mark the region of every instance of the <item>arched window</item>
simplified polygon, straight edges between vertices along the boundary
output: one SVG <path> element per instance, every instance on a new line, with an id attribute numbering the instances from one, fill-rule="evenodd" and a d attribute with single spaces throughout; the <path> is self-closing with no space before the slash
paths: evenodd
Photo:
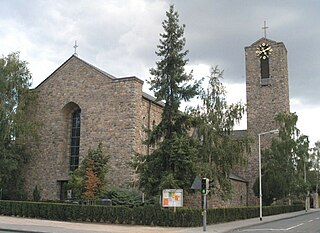
<path id="1" fill-rule="evenodd" d="M 73 171 L 78 168 L 79 164 L 79 154 L 80 140 L 80 136 L 81 116 L 81 111 L 79 108 L 72 113 L 72 118 L 71 137 L 71 142 L 70 149 L 71 147 L 70 156 L 70 170 Z"/>

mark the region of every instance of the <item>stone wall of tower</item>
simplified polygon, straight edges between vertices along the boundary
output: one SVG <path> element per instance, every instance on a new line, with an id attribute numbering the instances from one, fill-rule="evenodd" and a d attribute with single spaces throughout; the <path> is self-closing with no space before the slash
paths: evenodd
<path id="1" fill-rule="evenodd" d="M 142 88 L 143 82 L 137 78 L 133 77 L 116 79 L 117 78 L 108 78 L 107 74 L 81 60 L 73 56 L 33 91 L 38 95 L 37 105 L 33 108 L 34 116 L 39 124 L 39 140 L 30 145 L 31 156 L 30 161 L 25 169 L 26 186 L 28 195 L 32 198 L 32 192 L 37 184 L 43 199 L 60 199 L 60 182 L 69 180 L 69 175 L 71 124 L 71 113 L 77 108 L 81 108 L 80 154 L 80 160 L 87 156 L 89 148 L 96 148 L 98 144 L 102 143 L 105 155 L 110 155 L 109 172 L 107 176 L 107 186 L 129 187 L 133 185 L 135 173 L 128 163 L 132 155 L 146 151 L 146 146 L 142 144 L 143 125 L 142 120 L 146 114 L 146 107 L 151 101 L 143 98 Z M 149 111 L 152 115 L 151 122 L 161 116 L 161 112 L 158 106 L 151 103 Z"/>
<path id="2" fill-rule="evenodd" d="M 264 38 L 262 38 L 251 45 L 245 48 L 246 76 L 247 117 L 247 130 L 248 134 L 253 140 L 250 153 L 247 171 L 245 178 L 249 181 L 249 204 L 255 204 L 257 200 L 254 196 L 252 189 L 252 186 L 258 176 L 258 157 L 259 153 L 258 140 L 258 134 L 264 132 L 276 129 L 279 129 L 274 119 L 277 114 L 281 112 L 290 112 L 288 76 L 287 53 L 285 45 L 281 42 L 274 41 Z M 263 43 L 268 43 L 272 48 L 272 52 L 269 57 L 269 63 L 270 85 L 261 85 L 260 58 L 257 56 L 256 51 L 257 47 Z M 261 136 L 261 150 L 269 146 L 274 135 L 267 134 Z"/>

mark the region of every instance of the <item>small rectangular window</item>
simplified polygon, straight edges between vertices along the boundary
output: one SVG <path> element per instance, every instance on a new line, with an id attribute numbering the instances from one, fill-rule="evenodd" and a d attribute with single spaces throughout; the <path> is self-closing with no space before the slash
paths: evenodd
<path id="1" fill-rule="evenodd" d="M 269 58 L 265 58 L 267 59 L 260 59 L 261 63 L 261 79 L 269 78 Z"/>

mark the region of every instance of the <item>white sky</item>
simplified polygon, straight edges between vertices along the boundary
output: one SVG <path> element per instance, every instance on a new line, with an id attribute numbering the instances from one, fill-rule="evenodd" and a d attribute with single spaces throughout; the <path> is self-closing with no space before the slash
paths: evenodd
<path id="1" fill-rule="evenodd" d="M 288 50 L 289 75 L 291 110 L 299 115 L 298 126 L 302 133 L 309 136 L 312 146 L 315 141 L 320 140 L 320 126 L 317 121 L 320 113 L 320 95 L 318 91 L 320 84 L 320 47 L 318 43 L 320 36 L 320 1 L 316 0 L 303 1 L 299 0 L 196 0 L 76 0 L 0 0 L 0 54 L 5 55 L 11 52 L 20 51 L 22 59 L 28 61 L 30 69 L 33 75 L 33 86 L 37 86 L 41 82 L 74 53 L 73 43 L 77 39 L 79 47 L 77 51 L 80 58 L 117 77 L 130 76 L 136 76 L 143 80 L 150 78 L 149 69 L 154 66 L 158 58 L 155 54 L 162 29 L 162 23 L 170 4 L 174 4 L 180 16 L 180 22 L 186 25 L 185 36 L 187 42 L 186 47 L 189 51 L 189 69 L 193 68 L 195 77 L 208 75 L 211 66 L 217 65 L 224 70 L 224 85 L 227 86 L 229 102 L 245 101 L 245 80 L 244 47 L 250 45 L 264 35 L 261 28 L 265 19 L 269 27 L 267 37 L 273 40 L 284 42 Z M 245 120 L 239 128 L 246 128 Z"/>

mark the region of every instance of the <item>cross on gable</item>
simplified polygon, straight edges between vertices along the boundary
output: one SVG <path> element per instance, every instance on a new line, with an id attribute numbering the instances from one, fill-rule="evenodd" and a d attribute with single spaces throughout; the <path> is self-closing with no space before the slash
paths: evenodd
<path id="1" fill-rule="evenodd" d="M 73 46 L 74 50 L 74 55 L 77 56 L 78 55 L 76 50 L 78 50 L 76 49 L 80 46 L 77 45 L 77 41 L 75 41 L 75 45 Z"/>

